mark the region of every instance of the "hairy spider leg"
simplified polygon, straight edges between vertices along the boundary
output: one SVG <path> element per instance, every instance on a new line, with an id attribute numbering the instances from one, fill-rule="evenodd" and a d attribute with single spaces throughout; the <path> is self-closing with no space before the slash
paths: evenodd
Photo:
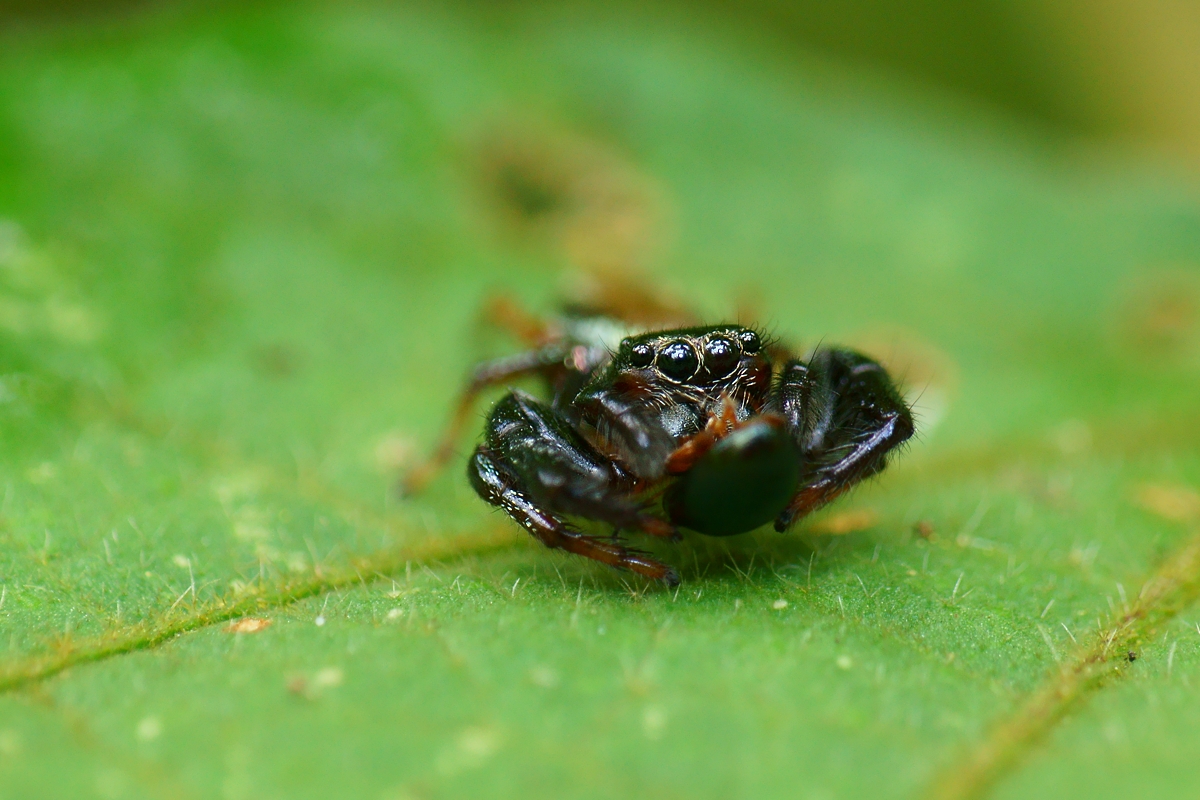
<path id="1" fill-rule="evenodd" d="M 820 349 L 805 363 L 797 359 L 787 362 L 780 375 L 772 403 L 773 409 L 783 415 L 801 450 L 802 464 L 800 487 L 786 509 L 775 520 L 775 529 L 782 532 L 799 518 L 832 501 L 856 483 L 882 470 L 891 451 L 913 435 L 914 425 L 910 409 L 881 365 L 858 352 L 841 349 Z"/>
<path id="2" fill-rule="evenodd" d="M 676 437 L 663 426 L 660 414 L 660 406 L 656 400 L 653 387 L 641 376 L 621 376 L 611 385 L 581 391 L 573 401 L 574 409 L 581 413 L 582 421 L 595 430 L 595 439 L 606 453 L 610 454 L 640 479 L 652 481 L 662 478 L 667 460 L 677 448 Z"/>
<path id="3" fill-rule="evenodd" d="M 556 512 L 575 515 L 607 523 L 621 529 L 636 529 L 652 535 L 674 539 L 679 535 L 670 524 L 645 512 L 643 504 L 633 498 L 637 480 L 589 444 L 559 411 L 523 392 L 512 391 L 498 402 L 486 424 L 484 448 L 509 467 L 521 480 L 531 497 Z"/>
<path id="4" fill-rule="evenodd" d="M 554 344 L 476 365 L 460 396 L 453 412 L 437 443 L 427 458 L 408 471 L 401 481 L 400 489 L 402 496 L 411 496 L 422 492 L 451 459 L 480 393 L 489 388 L 521 377 L 541 375 L 551 384 L 557 374 L 563 372 L 567 350 L 563 345 Z"/>
<path id="5" fill-rule="evenodd" d="M 484 448 L 479 447 L 470 461 L 469 472 L 473 486 L 484 500 L 501 508 L 547 547 L 562 550 L 621 569 L 627 569 L 652 579 L 662 581 L 669 586 L 677 586 L 680 580 L 678 574 L 673 568 L 617 543 L 586 535 L 572 528 L 558 516 L 541 508 L 519 489 L 519 480 Z"/>
<path id="6" fill-rule="evenodd" d="M 636 529 L 657 536 L 678 539 L 678 532 L 667 522 L 649 514 L 628 493 L 633 481 L 583 439 L 556 410 L 521 392 L 512 392 L 497 404 L 487 424 L 484 443 L 477 448 L 468 465 L 468 476 L 479 497 L 500 508 L 546 545 L 675 585 L 679 576 L 672 568 L 618 543 L 583 534 L 566 523 L 560 515 L 574 515 L 610 524 L 619 529 Z"/>

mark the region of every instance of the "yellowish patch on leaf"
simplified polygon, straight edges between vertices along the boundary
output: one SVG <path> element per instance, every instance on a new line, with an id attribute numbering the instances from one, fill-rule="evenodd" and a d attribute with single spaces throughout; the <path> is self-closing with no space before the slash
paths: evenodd
<path id="1" fill-rule="evenodd" d="M 871 528 L 879 522 L 879 514 L 871 509 L 854 509 L 830 516 L 818 521 L 810 526 L 810 530 L 815 533 L 830 535 L 844 535 Z"/>
<path id="2" fill-rule="evenodd" d="M 1178 522 L 1187 522 L 1200 518 L 1200 494 L 1188 487 L 1175 484 L 1146 484 L 1138 488 L 1135 497 L 1137 504 L 1147 511 L 1167 520 Z"/>
<path id="3" fill-rule="evenodd" d="M 261 618 L 247 617 L 231 622 L 226 628 L 226 632 L 238 634 L 249 634 L 261 632 L 267 628 L 272 624 L 271 620 Z"/>

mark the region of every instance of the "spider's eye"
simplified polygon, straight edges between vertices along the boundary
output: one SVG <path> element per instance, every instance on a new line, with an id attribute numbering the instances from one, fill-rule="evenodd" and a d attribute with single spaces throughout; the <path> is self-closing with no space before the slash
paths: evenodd
<path id="1" fill-rule="evenodd" d="M 669 343 L 663 347 L 658 356 L 657 362 L 659 370 L 669 379 L 678 382 L 683 382 L 692 377 L 696 372 L 699 366 L 699 360 L 693 347 L 685 341 L 677 340 Z"/>
<path id="2" fill-rule="evenodd" d="M 738 333 L 737 336 L 742 346 L 743 351 L 748 354 L 756 354 L 762 345 L 759 336 L 753 331 L 749 330 L 745 330 Z"/>
<path id="3" fill-rule="evenodd" d="M 644 343 L 639 343 L 632 346 L 630 353 L 630 365 L 636 368 L 644 368 L 650 366 L 654 360 L 654 349 L 650 344 Z"/>
<path id="4" fill-rule="evenodd" d="M 715 380 L 726 377 L 734 371 L 740 359 L 740 355 L 737 345 L 730 339 L 724 336 L 714 336 L 707 341 L 704 348 L 704 364 L 710 378 Z"/>

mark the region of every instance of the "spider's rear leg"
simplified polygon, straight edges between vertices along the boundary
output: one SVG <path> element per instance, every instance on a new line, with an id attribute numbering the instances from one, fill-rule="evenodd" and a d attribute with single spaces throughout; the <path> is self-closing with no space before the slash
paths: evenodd
<path id="1" fill-rule="evenodd" d="M 640 329 L 662 329 L 698 325 L 703 321 L 675 298 L 648 285 L 647 280 L 633 270 L 612 265 L 604 267 L 598 266 L 583 270 L 577 275 L 572 299 L 567 305 L 568 309 L 587 315 L 598 315 L 622 321 Z"/>
<path id="2" fill-rule="evenodd" d="M 488 298 L 483 305 L 480 316 L 482 321 L 501 330 L 506 331 L 526 346 L 532 349 L 540 348 L 552 342 L 555 336 L 551 326 L 543 319 L 529 312 L 512 297 L 506 294 L 495 294 Z"/>
<path id="3" fill-rule="evenodd" d="M 672 525 L 645 512 L 631 495 L 632 482 L 579 435 L 558 412 L 522 393 L 514 391 L 499 402 L 487 424 L 484 444 L 477 448 L 468 466 L 468 476 L 481 499 L 501 508 L 548 547 L 561 549 L 673 585 L 679 582 L 675 570 L 617 542 L 582 534 L 563 521 L 563 515 L 574 515 L 603 522 L 622 529 L 635 529 L 660 537 L 675 538 L 679 536 Z"/>
<path id="4" fill-rule="evenodd" d="M 913 435 L 914 425 L 910 409 L 882 365 L 854 351 L 839 349 L 818 350 L 807 364 L 794 359 L 784 366 L 771 406 L 785 418 L 802 452 L 801 486 L 786 509 L 776 518 L 775 527 L 782 532 L 796 520 L 833 500 L 860 481 L 883 470 L 889 453 Z"/>

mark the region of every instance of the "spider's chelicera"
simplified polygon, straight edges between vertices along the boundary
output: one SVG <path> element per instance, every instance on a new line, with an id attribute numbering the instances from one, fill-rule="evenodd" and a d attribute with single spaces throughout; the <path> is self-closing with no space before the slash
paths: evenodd
<path id="1" fill-rule="evenodd" d="M 736 324 L 695 327 L 628 335 L 614 347 L 616 323 L 595 316 L 567 319 L 556 334 L 531 351 L 478 366 L 459 412 L 482 388 L 528 375 L 541 376 L 549 387 L 546 400 L 513 390 L 495 404 L 467 468 L 469 480 L 481 498 L 504 511 L 548 547 L 561 549 L 674 585 L 680 580 L 675 569 L 623 544 L 616 532 L 634 531 L 675 540 L 681 527 L 716 537 L 743 533 L 772 521 L 778 532 L 884 468 L 888 454 L 914 433 L 911 411 L 882 366 L 860 353 L 840 348 L 819 348 L 805 360 L 774 355 L 756 331 Z M 591 535 L 571 523 L 574 518 L 612 525 L 613 537 Z"/>

